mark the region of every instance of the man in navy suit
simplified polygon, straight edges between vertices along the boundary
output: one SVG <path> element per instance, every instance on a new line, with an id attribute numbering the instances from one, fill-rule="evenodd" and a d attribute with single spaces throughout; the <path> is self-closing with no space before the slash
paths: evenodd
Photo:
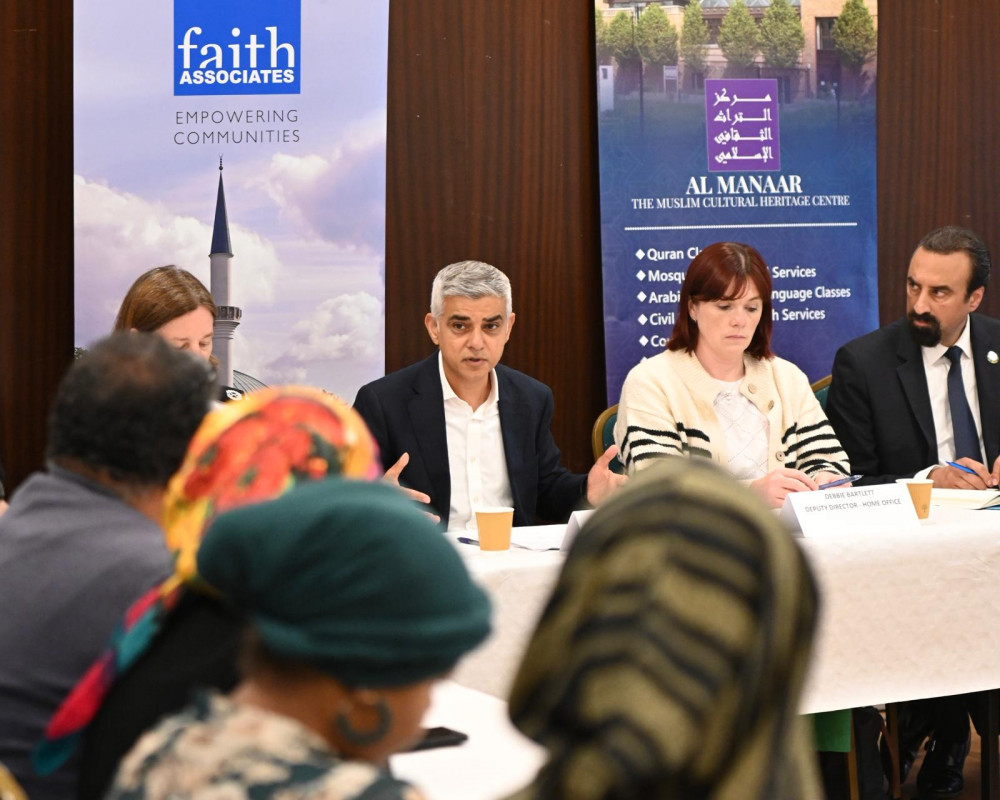
<path id="1" fill-rule="evenodd" d="M 988 284 L 991 262 L 985 243 L 975 233 L 958 227 L 944 227 L 928 233 L 916 248 L 907 271 L 907 317 L 842 346 L 835 357 L 827 406 L 828 417 L 850 459 L 853 470 L 866 476 L 855 483 L 885 483 L 901 477 L 929 477 L 936 487 L 974 489 L 997 487 L 1000 473 L 1000 321 L 975 314 Z M 969 728 L 966 697 L 960 696 L 909 703 L 906 716 L 915 722 L 907 729 L 901 713 L 901 766 L 904 776 L 924 735 L 930 730 L 933 741 L 917 780 L 923 797 L 950 798 L 962 793 L 962 768 L 968 749 Z M 961 463 L 967 470 L 950 466 L 948 462 Z"/>
<path id="2" fill-rule="evenodd" d="M 586 476 L 574 474 L 565 469 L 550 430 L 554 402 L 551 390 L 539 381 L 499 363 L 515 321 L 509 280 L 501 271 L 483 262 L 465 261 L 444 267 L 433 280 L 431 310 L 425 317 L 425 326 L 439 353 L 360 388 L 354 404 L 376 439 L 389 479 L 397 479 L 418 499 L 430 505 L 450 530 L 475 529 L 474 508 L 509 506 L 514 507 L 514 525 L 532 525 L 537 517 L 563 522 L 573 510 L 587 502 L 594 506 L 626 478 L 608 470 L 617 448 L 609 447 Z"/>
<path id="3" fill-rule="evenodd" d="M 974 313 L 982 301 L 992 265 L 986 245 L 976 234 L 961 228 L 945 227 L 926 235 L 913 253 L 907 276 L 907 317 L 840 347 L 834 362 L 827 407 L 828 416 L 849 456 L 853 470 L 866 476 L 854 484 L 883 483 L 900 477 L 927 476 L 939 487 L 984 489 L 997 486 L 1000 472 L 1000 322 Z M 961 351 L 956 370 L 965 389 L 965 406 L 971 415 L 970 444 L 966 450 L 957 441 L 948 386 L 953 364 L 946 352 L 955 345 Z M 956 460 L 973 470 L 972 474 L 947 465 Z"/>

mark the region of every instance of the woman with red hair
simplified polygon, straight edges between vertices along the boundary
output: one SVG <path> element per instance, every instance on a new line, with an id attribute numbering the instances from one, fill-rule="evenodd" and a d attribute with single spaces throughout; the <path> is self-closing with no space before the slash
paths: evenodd
<path id="1" fill-rule="evenodd" d="M 633 367 L 623 386 L 615 432 L 621 459 L 631 474 L 665 456 L 704 457 L 717 462 L 757 492 L 771 507 L 779 507 L 789 492 L 816 490 L 820 484 L 849 475 L 849 461 L 802 371 L 770 351 L 772 320 L 771 279 L 766 265 L 757 250 L 742 243 L 722 242 L 709 245 L 691 262 L 682 286 L 676 323 L 666 351 Z"/>

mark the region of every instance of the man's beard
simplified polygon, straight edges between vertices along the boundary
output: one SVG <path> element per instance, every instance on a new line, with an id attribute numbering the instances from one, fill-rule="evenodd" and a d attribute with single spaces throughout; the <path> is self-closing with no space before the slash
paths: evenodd
<path id="1" fill-rule="evenodd" d="M 909 332 L 912 340 L 917 344 L 923 347 L 935 347 L 941 342 L 941 329 L 939 320 L 930 313 L 917 314 L 911 310 L 907 315 Z M 915 325 L 915 321 L 929 323 L 923 327 Z"/>

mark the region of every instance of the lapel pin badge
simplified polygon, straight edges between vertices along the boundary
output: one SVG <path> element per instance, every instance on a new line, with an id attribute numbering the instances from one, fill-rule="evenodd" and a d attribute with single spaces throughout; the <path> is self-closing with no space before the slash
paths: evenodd
<path id="1" fill-rule="evenodd" d="M 987 354 L 987 359 L 990 364 L 996 364 L 1000 362 L 1000 358 L 996 352 L 990 349 Z"/>

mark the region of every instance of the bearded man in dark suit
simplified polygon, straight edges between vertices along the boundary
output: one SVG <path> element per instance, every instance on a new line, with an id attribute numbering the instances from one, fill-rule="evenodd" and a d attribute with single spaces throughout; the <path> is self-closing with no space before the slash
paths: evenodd
<path id="1" fill-rule="evenodd" d="M 928 233 L 916 248 L 908 267 L 906 317 L 846 344 L 836 353 L 826 411 L 855 472 L 865 475 L 856 484 L 889 482 L 900 477 L 931 478 L 935 487 L 973 489 L 997 487 L 1000 476 L 1000 322 L 974 313 L 981 303 L 989 280 L 991 261 L 987 246 L 977 234 L 959 227 L 944 227 Z M 924 736 L 929 732 L 933 740 L 917 780 L 922 797 L 949 798 L 962 793 L 962 768 L 969 746 L 968 700 L 964 695 L 909 703 L 901 717 L 901 770 L 904 777 Z M 966 471 L 948 464 L 962 464 Z"/>

